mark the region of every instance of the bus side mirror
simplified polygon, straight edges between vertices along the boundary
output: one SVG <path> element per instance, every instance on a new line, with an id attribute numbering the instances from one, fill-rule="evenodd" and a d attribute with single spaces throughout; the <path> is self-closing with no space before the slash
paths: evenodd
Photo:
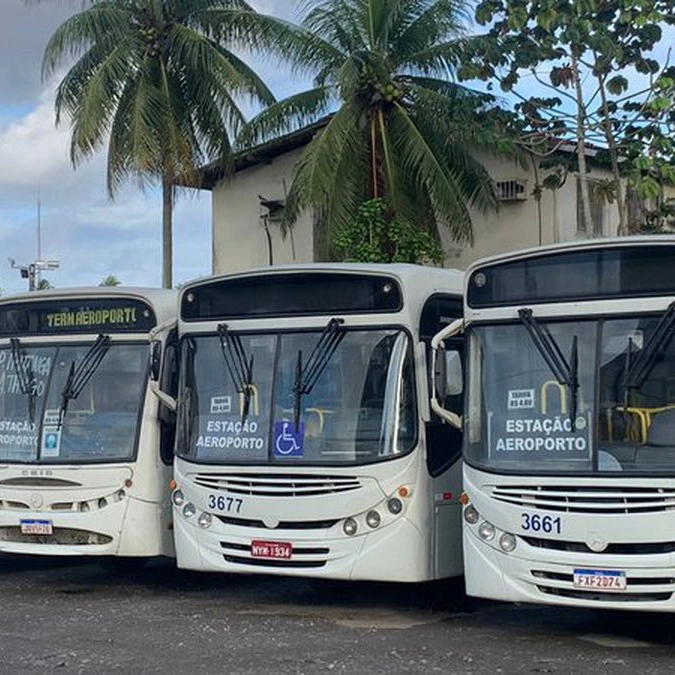
<path id="1" fill-rule="evenodd" d="M 434 364 L 435 368 L 434 379 L 436 391 L 436 397 L 441 401 L 450 396 L 457 396 L 463 393 L 463 372 L 461 354 L 455 350 L 441 350 L 436 359 Z"/>
<path id="2" fill-rule="evenodd" d="M 152 380 L 157 381 L 159 380 L 161 371 L 162 345 L 160 341 L 153 341 L 151 348 L 151 352 L 150 375 Z"/>

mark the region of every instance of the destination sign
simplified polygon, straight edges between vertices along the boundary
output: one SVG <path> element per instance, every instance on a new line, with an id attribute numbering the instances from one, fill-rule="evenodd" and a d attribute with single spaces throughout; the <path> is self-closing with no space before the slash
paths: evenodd
<path id="1" fill-rule="evenodd" d="M 0 336 L 34 334 L 146 332 L 156 326 L 156 317 L 150 306 L 143 301 L 131 298 L 90 298 L 85 300 L 81 299 L 45 300 L 38 301 L 0 304 Z"/>
<path id="2" fill-rule="evenodd" d="M 236 278 L 209 280 L 189 287 L 183 294 L 181 304 L 181 319 L 188 321 L 249 317 L 350 314 L 400 311 L 403 305 L 402 293 L 398 282 L 392 277 L 380 275 L 370 275 L 347 272 L 322 272 L 301 272 L 267 273 Z"/>
<path id="3" fill-rule="evenodd" d="M 557 250 L 538 253 L 474 267 L 470 274 L 467 292 L 467 301 L 470 307 L 479 308 L 515 305 L 519 306 L 552 302 L 567 302 L 619 298 L 630 298 L 656 296 L 671 296 L 673 292 L 673 261 L 675 254 L 674 242 L 647 243 L 643 242 L 627 244 L 618 240 L 615 244 L 595 247 L 589 245 L 575 251 Z"/>

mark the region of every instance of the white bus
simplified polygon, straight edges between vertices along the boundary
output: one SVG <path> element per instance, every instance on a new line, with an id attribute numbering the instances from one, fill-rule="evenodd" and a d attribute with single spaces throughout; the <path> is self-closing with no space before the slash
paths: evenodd
<path id="1" fill-rule="evenodd" d="M 467 592 L 475 596 L 512 601 L 633 610 L 675 610 L 675 239 L 663 236 L 601 240 L 529 250 L 477 262 L 466 272 L 465 317 L 468 379 L 464 438 L 464 549 Z"/>
<path id="2" fill-rule="evenodd" d="M 158 555 L 173 555 L 169 490 L 175 424 L 170 411 L 148 392 L 162 385 L 169 391 L 178 374 L 175 361 L 176 292 L 167 290 L 99 287 L 95 288 L 40 291 L 0 299 L 0 551 L 19 554 L 103 556 L 100 561 L 116 566 Z"/>
<path id="3" fill-rule="evenodd" d="M 429 413 L 429 340 L 442 326 L 461 317 L 463 273 L 411 265 L 316 264 L 273 268 L 196 281 L 182 288 L 179 303 L 180 370 L 173 500 L 177 567 L 196 570 L 411 582 L 461 575 L 461 431 Z M 462 410 L 460 339 L 457 352 L 449 360 L 447 401 Z"/>

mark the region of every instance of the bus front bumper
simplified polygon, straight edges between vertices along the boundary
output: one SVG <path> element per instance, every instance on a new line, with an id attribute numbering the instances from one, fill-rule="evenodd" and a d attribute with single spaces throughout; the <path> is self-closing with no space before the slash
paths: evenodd
<path id="1" fill-rule="evenodd" d="M 147 557 L 165 554 L 161 539 L 157 532 L 160 528 L 154 524 L 160 517 L 159 505 L 127 497 L 115 502 L 96 504 L 96 510 L 83 511 L 31 511 L 16 509 L 0 510 L 0 552 L 31 555 L 75 556 L 104 556 L 121 555 Z"/>
<path id="2" fill-rule="evenodd" d="M 652 554 L 641 556 L 603 556 L 601 565 L 598 557 L 591 554 L 560 553 L 554 556 L 544 556 L 520 540 L 515 551 L 506 553 L 486 543 L 465 527 L 463 539 L 466 589 L 468 595 L 496 600 L 597 608 L 654 611 L 675 611 L 675 560 L 672 554 Z M 597 576 L 598 586 L 580 586 L 580 581 L 594 581 Z M 611 588 L 601 582 L 619 580 Z"/>
<path id="3" fill-rule="evenodd" d="M 182 569 L 234 573 L 259 573 L 336 579 L 416 582 L 428 579 L 430 564 L 427 553 L 429 544 L 411 522 L 403 518 L 381 529 L 354 536 L 341 535 L 334 528 L 327 532 L 306 531 L 300 536 L 295 532 L 246 528 L 227 528 L 219 526 L 203 529 L 174 512 L 174 519 L 177 565 Z"/>

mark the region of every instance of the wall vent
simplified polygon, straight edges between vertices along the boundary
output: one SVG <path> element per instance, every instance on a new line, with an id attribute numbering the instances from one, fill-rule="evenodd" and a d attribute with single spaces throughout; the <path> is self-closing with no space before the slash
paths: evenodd
<path id="1" fill-rule="evenodd" d="M 526 191 L 527 181 L 523 179 L 514 179 L 510 180 L 504 180 L 496 181 L 496 189 L 498 197 L 500 201 L 518 201 L 527 200 L 528 195 Z"/>

